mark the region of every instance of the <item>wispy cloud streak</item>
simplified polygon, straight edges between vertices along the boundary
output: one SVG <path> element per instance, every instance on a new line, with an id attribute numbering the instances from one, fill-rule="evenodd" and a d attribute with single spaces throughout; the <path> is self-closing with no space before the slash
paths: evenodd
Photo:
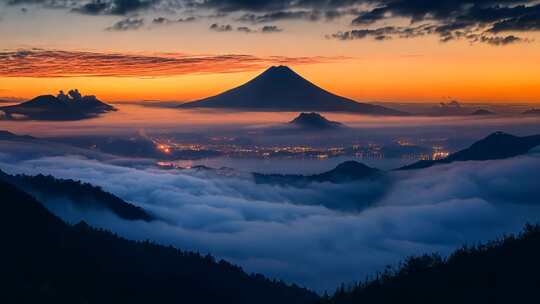
<path id="1" fill-rule="evenodd" d="M 160 77 L 207 73 L 230 73 L 259 70 L 274 64 L 299 65 L 315 64 L 339 61 L 349 59 L 344 57 L 291 57 L 277 56 L 261 57 L 250 55 L 235 54 L 215 55 L 197 55 L 174 53 L 146 54 L 112 53 L 103 53 L 97 52 L 32 49 L 28 50 L 0 51 L 0 77 L 30 77 L 35 78 L 64 77 Z"/>

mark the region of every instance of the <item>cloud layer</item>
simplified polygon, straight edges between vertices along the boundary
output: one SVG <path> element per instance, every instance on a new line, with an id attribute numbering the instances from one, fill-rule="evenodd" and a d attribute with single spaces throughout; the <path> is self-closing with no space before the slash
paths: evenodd
<path id="1" fill-rule="evenodd" d="M 63 217 L 73 221 L 85 219 L 94 225 L 110 229 L 126 237 L 137 239 L 150 239 L 188 249 L 211 253 L 241 265 L 249 271 L 254 271 L 306 285 L 319 291 L 331 290 L 339 283 L 361 279 L 391 263 L 395 263 L 407 255 L 435 251 L 447 253 L 461 244 L 494 238 L 520 229 L 526 221 L 540 221 L 540 191 L 536 182 L 540 177 L 540 159 L 537 154 L 501 161 L 459 163 L 416 171 L 392 173 L 393 183 L 386 185 L 387 194 L 376 203 L 368 206 L 362 212 L 337 212 L 312 203 L 318 198 L 339 200 L 340 196 L 362 200 L 358 189 L 373 190 L 376 185 L 357 183 L 336 187 L 324 184 L 305 189 L 295 189 L 256 185 L 246 176 L 226 177 L 198 171 L 166 171 L 121 167 L 75 157 L 55 157 L 18 161 L 11 156 L 3 155 L 0 159 L 0 167 L 8 172 L 49 173 L 62 178 L 75 178 L 101 186 L 107 190 L 156 214 L 163 220 L 153 224 L 122 221 L 112 216 L 93 212 L 85 213 L 59 207 L 54 210 Z"/>
<path id="2" fill-rule="evenodd" d="M 7 0 L 8 5 L 37 4 L 50 8 L 64 8 L 76 13 L 91 15 L 115 15 L 128 16 L 150 12 L 186 13 L 198 15 L 208 15 L 209 11 L 213 17 L 223 19 L 222 23 L 235 22 L 263 23 L 296 20 L 310 22 L 330 21 L 339 18 L 350 18 L 350 25 L 354 28 L 331 34 L 326 33 L 327 37 L 342 40 L 373 38 L 380 41 L 395 38 L 413 38 L 426 35 L 436 35 L 444 42 L 461 39 L 474 43 L 486 43 L 494 45 L 504 45 L 519 42 L 528 42 L 529 38 L 520 36 L 515 33 L 536 32 L 540 30 L 540 2 L 536 0 L 443 0 L 439 1 L 421 0 L 282 0 L 275 1 L 265 0 L 250 1 L 232 0 L 56 0 Z"/>
<path id="3" fill-rule="evenodd" d="M 288 57 L 280 56 L 260 57 L 249 55 L 193 55 L 173 53 L 145 55 L 114 53 L 104 53 L 81 51 L 72 51 L 29 49 L 31 50 L 0 51 L 0 77 L 81 77 L 104 76 L 127 77 L 152 77 L 182 75 L 202 73 L 228 73 L 260 70 L 275 64 L 295 65 L 314 64 L 337 61 L 345 59 L 338 57 Z M 130 18 L 113 25 L 109 30 L 114 31 L 122 31 L 138 27 L 142 24 L 142 20 Z M 216 30 L 227 30 L 218 24 Z"/>

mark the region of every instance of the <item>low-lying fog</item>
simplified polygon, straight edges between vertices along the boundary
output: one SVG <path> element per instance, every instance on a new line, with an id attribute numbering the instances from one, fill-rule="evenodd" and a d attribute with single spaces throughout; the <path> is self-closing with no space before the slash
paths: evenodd
<path id="1" fill-rule="evenodd" d="M 134 129 L 160 133 L 189 132 L 187 133 L 210 131 L 214 132 L 237 131 L 248 131 L 255 132 L 259 129 L 274 125 L 287 123 L 297 116 L 299 112 L 250 112 L 199 110 L 189 110 L 144 106 L 140 105 L 119 103 L 113 105 L 120 110 L 99 117 L 85 120 L 60 122 L 48 121 L 22 121 L 16 122 L 5 120 L 0 120 L 0 129 L 18 133 L 52 137 L 73 135 L 120 134 L 133 133 Z M 397 133 L 401 136 L 422 133 L 432 128 L 449 133 L 456 132 L 465 128 L 469 131 L 484 133 L 486 128 L 494 129 L 501 128 L 508 132 L 530 125 L 538 126 L 539 118 L 523 116 L 511 113 L 507 114 L 488 116 L 459 116 L 437 117 L 431 116 L 387 117 L 367 116 L 351 114 L 329 113 L 321 113 L 328 119 L 341 122 L 352 128 L 359 128 L 366 132 L 383 131 L 390 133 Z M 477 134 L 470 134 L 471 137 L 478 137 Z"/>
<path id="2" fill-rule="evenodd" d="M 414 158 L 401 157 L 396 149 L 398 139 L 408 141 L 428 152 L 434 146 L 439 146 L 446 151 L 452 152 L 463 148 L 495 131 L 503 131 L 516 135 L 540 134 L 540 117 L 521 116 L 509 110 L 504 115 L 435 117 L 431 116 L 396 117 L 379 117 L 334 113 L 322 113 L 327 119 L 343 123 L 346 127 L 338 130 L 301 132 L 282 128 L 299 114 L 285 111 L 268 113 L 201 110 L 181 110 L 172 108 L 154 107 L 132 104 L 114 104 L 120 110 L 89 120 L 60 122 L 28 121 L 0 121 L 0 130 L 7 130 L 17 134 L 26 134 L 54 141 L 75 144 L 79 147 L 122 156 L 159 159 L 160 155 L 153 153 L 152 141 L 156 138 L 166 138 L 178 143 L 206 145 L 233 145 L 254 149 L 261 147 L 305 146 L 322 148 L 382 145 L 392 147 L 392 153 L 386 153 L 384 158 L 347 155 L 325 158 L 303 157 L 277 157 L 269 158 L 244 156 L 240 158 L 217 153 L 180 154 L 177 165 L 184 167 L 202 165 L 216 168 L 229 167 L 245 171 L 254 171 L 264 173 L 287 173 L 312 174 L 331 169 L 341 162 L 353 159 L 381 169 L 391 169 L 415 162 Z M 99 144 L 105 142 L 108 146 L 102 149 Z"/>

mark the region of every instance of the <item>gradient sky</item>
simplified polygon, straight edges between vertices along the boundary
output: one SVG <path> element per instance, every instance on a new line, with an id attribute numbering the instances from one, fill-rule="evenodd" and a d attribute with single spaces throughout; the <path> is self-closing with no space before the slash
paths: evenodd
<path id="1" fill-rule="evenodd" d="M 273 1 L 217 0 L 0 0 L 0 96 L 24 98 L 74 88 L 108 101 L 143 100 L 164 100 L 187 101 L 215 94 L 249 80 L 273 64 L 287 64 L 308 79 L 333 92 L 361 101 L 444 101 L 455 99 L 465 102 L 540 102 L 540 1 L 488 0 L 413 0 L 277 0 Z"/>

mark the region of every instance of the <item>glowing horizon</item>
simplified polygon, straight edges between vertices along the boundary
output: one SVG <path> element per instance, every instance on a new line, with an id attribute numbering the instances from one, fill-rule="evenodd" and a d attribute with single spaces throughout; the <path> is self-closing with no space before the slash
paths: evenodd
<path id="1" fill-rule="evenodd" d="M 372 7 L 365 1 L 353 1 L 346 5 L 326 8 L 306 3 L 306 7 L 296 7 L 293 2 L 282 0 L 277 8 L 263 1 L 260 7 L 232 0 L 223 1 L 223 7 L 205 7 L 189 9 L 185 6 L 174 7 L 155 6 L 127 7 L 120 11 L 114 6 L 104 6 L 104 10 L 94 14 L 80 11 L 86 0 L 74 0 L 70 6 L 50 8 L 48 0 L 7 2 L 0 0 L 0 38 L 3 43 L 0 53 L 0 97 L 26 99 L 45 94 L 53 94 L 62 89 L 75 88 L 110 102 L 144 100 L 167 101 L 189 101 L 211 96 L 245 83 L 271 65 L 282 64 L 290 66 L 302 76 L 328 91 L 362 102 L 441 102 L 455 99 L 467 103 L 540 103 L 540 36 L 535 23 L 520 24 L 518 19 L 512 23 L 494 13 L 485 20 L 471 20 L 478 28 L 466 25 L 458 31 L 442 30 L 454 23 L 435 14 L 448 11 L 464 18 L 476 18 L 475 14 L 458 6 L 452 8 L 415 6 L 409 2 L 411 13 L 399 11 L 387 3 L 388 17 L 368 14 Z M 536 11 L 540 5 L 538 1 L 523 1 L 524 8 L 510 7 L 508 11 Z M 459 0 L 465 4 L 475 3 L 468 0 Z M 423 14 L 414 15 L 416 9 Z"/>

